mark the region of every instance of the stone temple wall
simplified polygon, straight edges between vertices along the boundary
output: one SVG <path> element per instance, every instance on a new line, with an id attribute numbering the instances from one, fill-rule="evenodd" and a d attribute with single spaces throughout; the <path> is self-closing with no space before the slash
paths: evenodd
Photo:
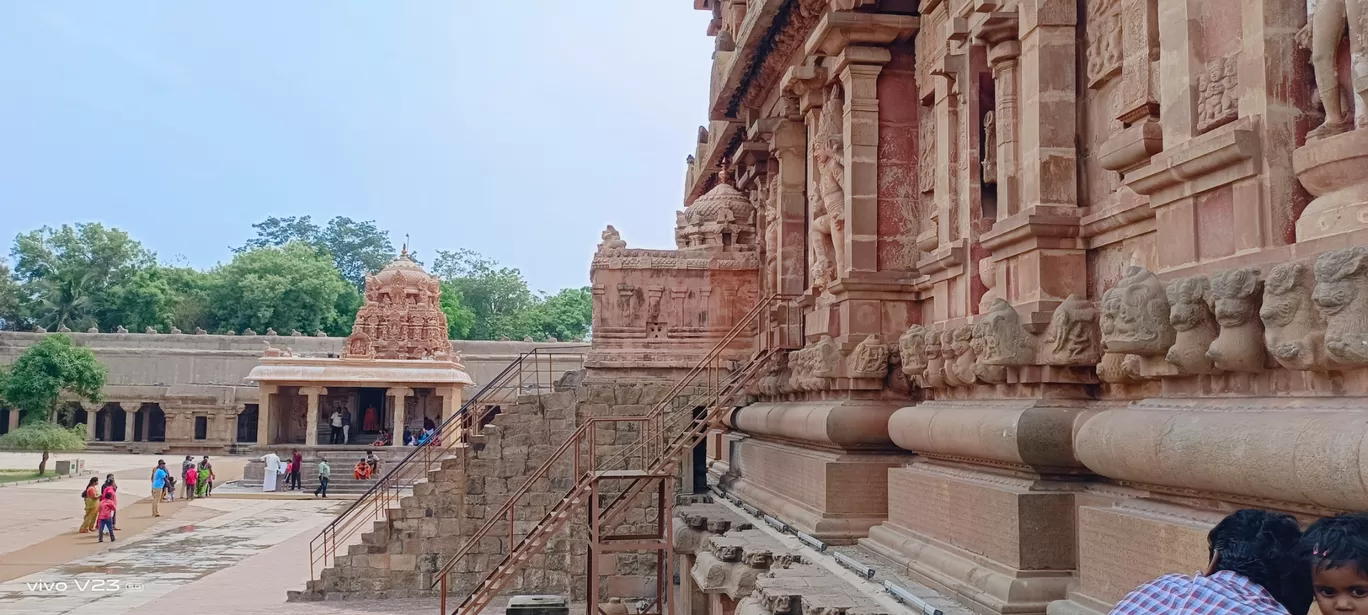
<path id="1" fill-rule="evenodd" d="M 258 388 L 244 379 L 258 363 L 267 342 L 276 347 L 290 347 L 297 356 L 339 356 L 346 338 L 301 336 L 113 333 L 67 333 L 77 345 L 90 348 L 109 371 L 109 380 L 102 392 L 106 403 L 84 407 L 78 421 L 88 423 L 87 441 L 114 443 L 132 448 L 153 447 L 158 451 L 171 447 L 209 451 L 226 449 L 238 441 L 237 416 L 256 407 Z M 456 350 L 462 353 L 465 367 L 478 386 L 493 379 L 522 353 L 541 347 L 567 353 L 560 364 L 544 365 L 543 386 L 569 371 L 580 368 L 582 359 L 575 350 L 588 348 L 586 344 L 503 341 L 453 341 Z M 50 333 L 0 332 L 0 365 L 14 361 L 24 350 Z M 165 414 L 165 436 L 137 432 L 124 418 L 154 407 Z M 210 425 L 204 440 L 194 440 L 193 419 L 207 416 Z M 10 425 L 0 423 L 0 434 Z M 94 421 L 84 418 L 95 413 Z"/>

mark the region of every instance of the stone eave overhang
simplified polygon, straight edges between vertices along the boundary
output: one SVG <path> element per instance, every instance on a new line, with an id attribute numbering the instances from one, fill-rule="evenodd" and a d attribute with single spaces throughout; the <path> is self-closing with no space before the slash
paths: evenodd
<path id="1" fill-rule="evenodd" d="M 448 361 L 424 360 L 356 359 L 293 357 L 263 357 L 260 364 L 251 370 L 245 380 L 265 384 L 294 384 L 328 386 L 345 386 L 371 384 L 392 384 L 446 386 L 469 386 L 475 383 L 460 363 Z"/>
<path id="2" fill-rule="evenodd" d="M 670 270 L 681 269 L 704 270 L 750 270 L 759 269 L 760 263 L 758 253 L 753 251 L 741 252 L 713 252 L 698 249 L 670 250 L 628 249 L 624 250 L 601 252 L 594 257 L 591 267 L 591 277 L 593 271 L 605 269 L 649 269 Z"/>

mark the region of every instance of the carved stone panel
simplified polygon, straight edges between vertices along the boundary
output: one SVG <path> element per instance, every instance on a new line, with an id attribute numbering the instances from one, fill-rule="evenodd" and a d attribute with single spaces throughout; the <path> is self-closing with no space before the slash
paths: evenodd
<path id="1" fill-rule="evenodd" d="M 1198 77 L 1198 96 L 1197 129 L 1200 134 L 1206 132 L 1235 120 L 1238 116 L 1238 53 L 1214 59 L 1203 66 Z"/>
<path id="2" fill-rule="evenodd" d="M 1086 74 L 1088 86 L 1092 88 L 1099 88 L 1121 72 L 1123 58 L 1121 6 L 1121 0 L 1087 0 L 1086 13 L 1087 24 L 1086 31 Z"/>

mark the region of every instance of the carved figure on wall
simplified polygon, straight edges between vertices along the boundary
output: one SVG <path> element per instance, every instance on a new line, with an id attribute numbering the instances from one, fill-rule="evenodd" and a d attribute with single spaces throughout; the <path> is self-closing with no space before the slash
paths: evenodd
<path id="1" fill-rule="evenodd" d="M 144 333 L 148 335 L 154 335 L 158 334 L 157 330 L 153 327 L 150 326 L 146 327 Z"/>
<path id="2" fill-rule="evenodd" d="M 1326 318 L 1326 327 L 1324 336 L 1326 353 L 1333 362 L 1348 366 L 1368 366 L 1368 246 L 1357 246 L 1327 252 L 1320 255 L 1315 262 L 1316 287 L 1313 293 L 1313 299 Z"/>
<path id="3" fill-rule="evenodd" d="M 1368 51 L 1365 47 L 1365 19 L 1348 19 L 1351 14 L 1368 12 L 1368 3 L 1363 0 L 1317 0 L 1308 2 L 1308 23 L 1297 33 L 1297 44 L 1311 52 L 1311 62 L 1325 118 L 1321 125 L 1311 130 L 1306 137 L 1307 141 L 1324 138 L 1348 131 L 1356 125 L 1361 128 L 1368 124 L 1368 102 L 1358 95 L 1342 93 L 1339 67 L 1337 63 L 1338 49 L 1347 27 L 1350 45 L 1351 66 L 1362 61 Z M 1357 11 L 1347 10 L 1353 5 Z"/>
<path id="4" fill-rule="evenodd" d="M 119 324 L 116 328 L 115 333 L 128 333 L 128 331 L 124 326 L 120 325 Z"/>
<path id="5" fill-rule="evenodd" d="M 621 250 L 627 248 L 627 243 L 621 239 L 620 234 L 610 223 L 601 234 L 602 241 L 598 246 L 598 251 L 601 252 L 611 250 Z"/>
<path id="6" fill-rule="evenodd" d="M 1163 356 L 1174 342 L 1176 331 L 1169 321 L 1170 306 L 1164 286 L 1153 273 L 1141 267 L 1131 266 L 1115 287 L 1103 293 L 1101 317 L 1101 329 L 1104 351 L 1145 356 Z"/>
<path id="7" fill-rule="evenodd" d="M 1259 271 L 1253 267 L 1218 272 L 1211 277 L 1212 310 L 1220 329 L 1218 336 L 1211 344 L 1206 354 L 1217 369 L 1236 372 L 1256 372 L 1264 370 L 1267 364 L 1263 336 L 1263 326 L 1257 315 L 1264 284 L 1259 278 Z"/>
<path id="8" fill-rule="evenodd" d="M 1071 293 L 1055 310 L 1045 334 L 1046 350 L 1044 360 L 1046 364 L 1060 366 L 1075 366 L 1096 365 L 1101 359 L 1100 329 L 1098 323 L 1098 313 L 1091 302 L 1085 301 Z"/>
<path id="9" fill-rule="evenodd" d="M 1098 364 L 1096 371 L 1101 381 L 1113 384 L 1120 384 L 1136 382 L 1142 379 L 1138 356 L 1118 353 L 1104 353 Z"/>
<path id="10" fill-rule="evenodd" d="M 942 333 L 933 329 L 927 329 L 925 337 L 926 368 L 923 373 L 924 387 L 939 388 L 948 386 L 945 377 L 945 367 L 946 361 L 942 347 Z"/>
<path id="11" fill-rule="evenodd" d="M 1176 332 L 1175 341 L 1166 354 L 1166 360 L 1184 374 L 1209 374 L 1217 371 L 1207 353 L 1208 349 L 1219 333 L 1219 329 L 1208 305 L 1210 285 L 1207 276 L 1193 276 L 1175 280 L 1168 285 L 1167 294 L 1171 307 L 1170 322 Z"/>
<path id="12" fill-rule="evenodd" d="M 842 357 L 838 347 L 830 336 L 823 335 L 814 347 L 814 375 L 820 378 L 832 378 L 838 376 Z"/>
<path id="13" fill-rule="evenodd" d="M 817 135 L 812 144 L 812 158 L 816 172 L 816 188 L 812 203 L 812 238 L 814 245 L 813 275 L 814 283 L 824 287 L 827 282 L 835 280 L 844 269 L 846 260 L 844 255 L 845 211 L 843 144 L 841 125 L 843 99 L 840 87 L 833 85 L 820 114 Z"/>
<path id="14" fill-rule="evenodd" d="M 1324 351 L 1325 318 L 1312 300 L 1315 283 L 1311 263 L 1303 261 L 1279 264 L 1271 270 L 1265 283 L 1263 299 L 1259 314 L 1264 326 L 1264 343 L 1269 354 L 1284 368 L 1294 370 L 1322 370 L 1326 368 L 1326 359 Z"/>
<path id="15" fill-rule="evenodd" d="M 970 347 L 976 358 L 972 369 L 976 380 L 992 384 L 1000 384 L 1007 382 L 1007 368 L 1003 365 L 996 365 L 985 363 L 982 359 L 988 352 L 987 344 L 988 338 L 975 333 L 970 342 Z"/>
<path id="16" fill-rule="evenodd" d="M 926 343 L 927 331 L 922 325 L 912 325 L 899 339 L 898 346 L 902 372 L 907 376 L 915 381 L 920 381 L 927 367 Z"/>
<path id="17" fill-rule="evenodd" d="M 1035 354 L 1034 339 L 1021 327 L 1019 315 L 1013 307 L 1003 299 L 995 299 L 988 312 L 984 313 L 973 326 L 973 335 L 976 340 L 981 340 L 980 347 L 976 349 L 977 361 L 986 365 L 1024 365 L 1030 363 Z"/>
<path id="18" fill-rule="evenodd" d="M 779 178 L 777 172 L 760 189 L 761 203 L 764 213 L 764 234 L 765 266 L 766 275 L 772 278 L 776 275 L 777 269 L 776 264 L 778 259 L 779 239 L 781 225 L 779 211 Z M 772 289 L 778 289 L 778 280 L 774 279 L 769 283 Z"/>
<path id="19" fill-rule="evenodd" d="M 99 331 L 98 327 L 92 326 L 87 331 L 87 333 L 99 333 Z"/>
<path id="20" fill-rule="evenodd" d="M 975 383 L 976 379 L 974 367 L 977 362 L 973 346 L 973 327 L 969 325 L 963 325 L 945 333 L 950 336 L 949 344 L 944 346 L 952 351 L 954 355 L 954 361 L 946 360 L 946 381 L 951 386 L 967 386 Z"/>
<path id="21" fill-rule="evenodd" d="M 996 174 L 997 140 L 994 110 L 989 110 L 983 116 L 982 125 L 984 133 L 981 173 L 982 177 L 982 183 L 986 185 L 996 183 Z"/>
<path id="22" fill-rule="evenodd" d="M 849 359 L 848 366 L 851 377 L 860 378 L 883 378 L 887 371 L 889 351 L 879 334 L 871 334 L 858 344 L 853 350 Z"/>
<path id="23" fill-rule="evenodd" d="M 272 346 L 269 341 L 266 341 L 262 357 L 280 357 L 284 356 L 283 350 Z"/>
<path id="24" fill-rule="evenodd" d="M 1238 70 L 1239 54 L 1235 53 L 1210 60 L 1198 73 L 1198 107 L 1197 128 L 1199 132 L 1205 132 L 1234 120 L 1238 117 Z"/>

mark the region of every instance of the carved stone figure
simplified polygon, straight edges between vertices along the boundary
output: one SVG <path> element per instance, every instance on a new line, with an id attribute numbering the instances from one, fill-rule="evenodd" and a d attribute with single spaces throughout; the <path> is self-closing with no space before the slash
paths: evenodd
<path id="1" fill-rule="evenodd" d="M 1055 310 L 1045 334 L 1046 349 L 1044 358 L 1045 364 L 1060 366 L 1081 366 L 1097 364 L 1101 358 L 1100 330 L 1098 323 L 1098 313 L 1091 302 L 1085 301 L 1071 293 Z"/>
<path id="2" fill-rule="evenodd" d="M 793 608 L 793 600 L 794 596 L 787 594 L 771 594 L 767 593 L 763 595 L 763 605 L 766 610 L 773 615 L 791 615 Z"/>
<path id="3" fill-rule="evenodd" d="M 1345 366 L 1368 366 L 1368 245 L 1323 252 L 1317 259 L 1315 265 L 1315 276 L 1317 284 L 1312 297 L 1326 318 L 1325 341 L 1326 353 L 1331 360 Z"/>
<path id="4" fill-rule="evenodd" d="M 819 117 L 818 133 L 811 146 L 813 163 L 816 171 L 815 192 L 812 196 L 812 240 L 814 248 L 813 273 L 814 285 L 819 279 L 822 287 L 835 280 L 844 269 L 846 259 L 844 254 L 845 214 L 843 143 L 841 125 L 843 110 L 843 97 L 839 87 L 833 86 Z"/>
<path id="5" fill-rule="evenodd" d="M 946 361 L 942 348 L 942 333 L 936 330 L 928 329 L 925 335 L 926 368 L 923 374 L 924 386 L 930 388 L 939 388 L 948 386 L 945 376 L 945 367 Z"/>
<path id="6" fill-rule="evenodd" d="M 1139 367 L 1139 357 L 1135 355 L 1130 355 L 1118 353 L 1103 353 L 1096 370 L 1099 378 L 1104 382 L 1115 384 L 1121 384 L 1135 382 L 1142 379 Z"/>
<path id="7" fill-rule="evenodd" d="M 974 368 L 977 361 L 973 346 L 973 327 L 969 325 L 963 325 L 946 334 L 951 336 L 950 343 L 946 346 L 954 352 L 954 361 L 946 360 L 946 382 L 952 386 L 967 386 L 975 383 L 976 379 Z M 951 384 L 952 377 L 955 384 Z"/>
<path id="8" fill-rule="evenodd" d="M 290 335 L 293 337 L 302 337 L 303 333 L 296 329 L 292 329 Z"/>
<path id="9" fill-rule="evenodd" d="M 879 334 L 870 334 L 853 349 L 848 362 L 848 366 L 851 377 L 860 378 L 883 378 L 887 371 L 889 351 Z"/>
<path id="10" fill-rule="evenodd" d="M 128 333 L 128 331 L 124 326 L 120 325 L 118 327 L 117 325 L 115 332 L 118 333 Z"/>
<path id="11" fill-rule="evenodd" d="M 272 328 L 268 327 L 266 331 L 265 335 L 270 336 L 276 336 L 279 334 Z"/>
<path id="12" fill-rule="evenodd" d="M 985 365 L 1012 366 L 1029 364 L 1034 357 L 1035 349 L 1032 337 L 1021 327 L 1019 315 L 1013 307 L 1003 299 L 996 299 L 990 306 L 989 311 L 981 315 L 979 319 L 973 326 L 973 335 L 976 340 L 981 340 L 981 347 L 976 349 L 977 361 Z"/>
<path id="13" fill-rule="evenodd" d="M 627 243 L 621 239 L 620 234 L 610 223 L 601 234 L 602 241 L 598 246 L 598 251 L 601 252 L 611 250 L 619 250 L 626 249 Z"/>
<path id="14" fill-rule="evenodd" d="M 155 328 L 151 326 L 147 326 L 145 329 L 144 333 L 150 335 L 154 335 L 158 333 L 156 329 Z"/>
<path id="15" fill-rule="evenodd" d="M 999 384 L 1007 382 L 1007 367 L 1003 365 L 996 365 L 985 363 L 982 359 L 988 352 L 988 340 L 992 338 L 978 334 L 977 329 L 970 341 L 970 347 L 976 358 L 972 370 L 976 380 L 992 384 Z"/>
<path id="16" fill-rule="evenodd" d="M 36 326 L 33 331 L 33 332 L 38 333 L 46 333 L 47 331 L 45 327 L 40 326 Z"/>
<path id="17" fill-rule="evenodd" d="M 829 336 L 823 335 L 814 347 L 814 376 L 821 378 L 832 378 L 838 376 L 841 362 L 841 354 L 833 339 Z"/>
<path id="18" fill-rule="evenodd" d="M 764 243 L 766 270 L 768 276 L 773 277 L 777 271 L 776 264 L 778 259 L 779 239 L 781 227 L 779 208 L 779 177 L 776 172 L 762 187 L 760 191 L 760 200 L 764 213 Z M 778 289 L 777 279 L 771 282 L 771 288 Z"/>
<path id="19" fill-rule="evenodd" d="M 87 333 L 99 333 L 99 331 L 98 327 L 92 326 L 87 331 Z"/>
<path id="20" fill-rule="evenodd" d="M 1180 373 L 1189 375 L 1213 373 L 1217 371 L 1207 353 L 1212 341 L 1216 339 L 1219 329 L 1207 303 L 1211 284 L 1206 276 L 1193 276 L 1172 281 L 1167 288 L 1168 299 L 1171 306 L 1170 322 L 1176 333 L 1175 341 L 1166 354 L 1166 360 L 1177 368 Z"/>
<path id="21" fill-rule="evenodd" d="M 1297 44 L 1311 51 L 1311 62 L 1325 117 L 1322 124 L 1307 134 L 1306 141 L 1324 138 L 1345 132 L 1355 126 L 1355 116 L 1360 129 L 1368 123 L 1368 106 L 1361 96 L 1351 94 L 1347 97 L 1341 93 L 1341 81 L 1337 63 L 1339 46 L 1347 27 L 1350 44 L 1351 66 L 1364 61 L 1365 50 L 1365 19 L 1349 19 L 1351 15 L 1364 13 L 1368 8 L 1364 0 L 1318 0 L 1308 3 L 1309 13 L 1307 23 L 1297 35 Z M 1345 98 L 1353 102 L 1345 108 Z M 1351 6 L 1357 10 L 1348 10 Z"/>
<path id="22" fill-rule="evenodd" d="M 68 328 L 64 323 L 59 325 L 56 332 L 63 333 L 70 333 L 72 329 Z"/>
<path id="23" fill-rule="evenodd" d="M 1280 264 L 1271 270 L 1265 283 L 1263 299 L 1259 314 L 1264 326 L 1264 343 L 1269 354 L 1284 368 L 1294 370 L 1322 370 L 1326 368 L 1326 359 L 1324 351 L 1325 319 L 1312 300 L 1315 282 L 1311 264 L 1303 261 Z"/>
<path id="24" fill-rule="evenodd" d="M 1170 306 L 1164 286 L 1149 270 L 1132 265 L 1114 288 L 1105 292 L 1103 296 L 1101 319 L 1101 329 L 1104 351 L 1145 356 L 1163 356 L 1174 342 L 1176 331 L 1169 321 Z"/>
<path id="25" fill-rule="evenodd" d="M 269 341 L 264 341 L 264 346 L 263 357 L 281 357 L 285 355 L 283 350 L 272 346 Z"/>
<path id="26" fill-rule="evenodd" d="M 927 331 L 922 325 L 912 325 L 899 339 L 898 345 L 902 372 L 907 376 L 915 380 L 920 380 L 924 373 L 927 366 L 926 345 Z"/>
<path id="27" fill-rule="evenodd" d="M 1211 293 L 1213 314 L 1220 327 L 1219 335 L 1211 344 L 1206 354 L 1219 370 L 1238 372 L 1261 372 L 1266 366 L 1262 324 L 1257 315 L 1264 284 L 1258 279 L 1259 271 L 1254 268 L 1243 268 L 1215 273 L 1211 278 Z"/>
<path id="28" fill-rule="evenodd" d="M 997 148 L 997 140 L 994 111 L 989 109 L 984 115 L 982 123 L 984 134 L 982 149 L 983 153 L 981 172 L 983 184 L 995 184 L 997 172 L 996 166 Z"/>

